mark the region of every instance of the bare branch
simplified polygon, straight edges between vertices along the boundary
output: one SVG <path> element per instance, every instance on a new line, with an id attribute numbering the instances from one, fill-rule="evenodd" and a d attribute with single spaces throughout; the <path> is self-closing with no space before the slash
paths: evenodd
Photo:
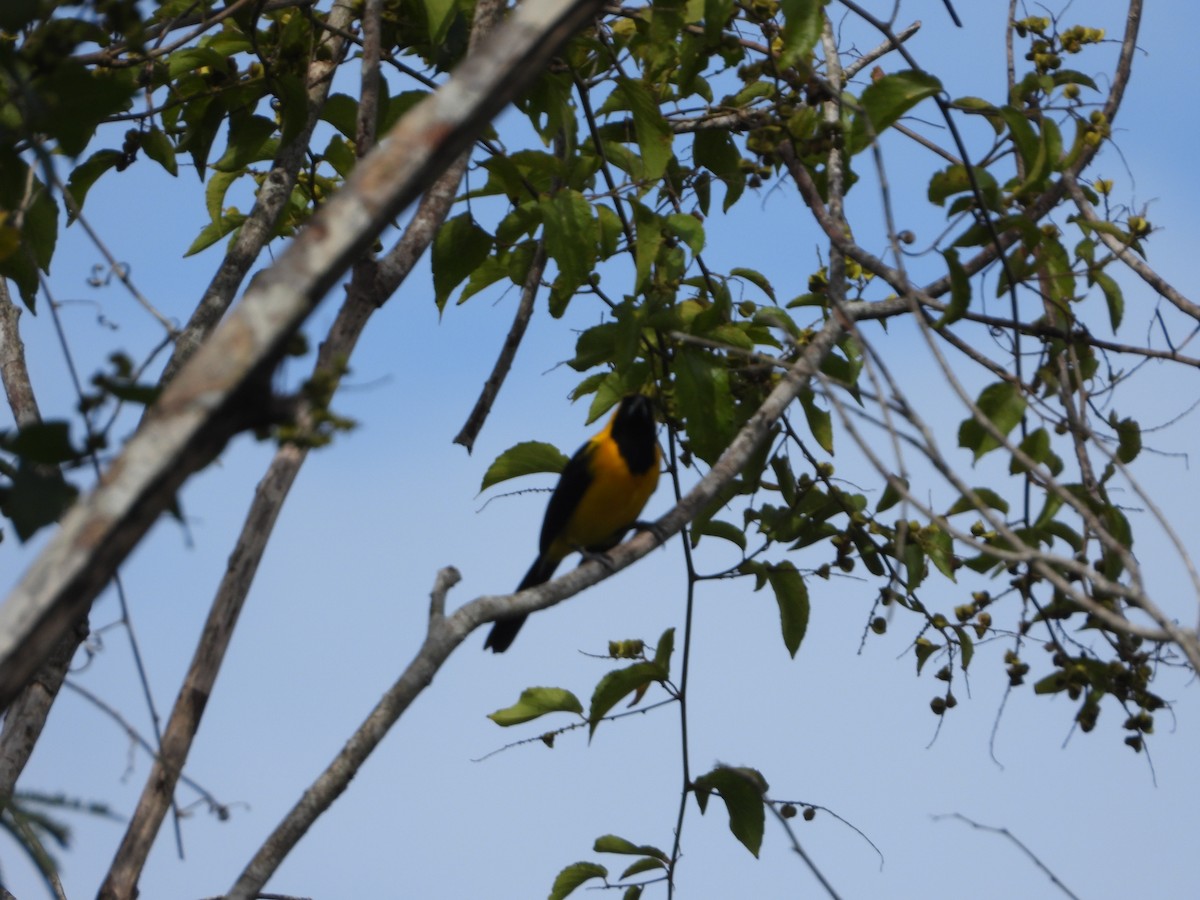
<path id="1" fill-rule="evenodd" d="M 1050 880 L 1060 891 L 1073 900 L 1081 899 L 1067 887 L 1048 866 L 1021 841 L 1006 828 L 984 825 L 977 822 L 960 813 L 935 815 L 931 818 L 936 822 L 949 818 L 964 822 L 975 829 L 994 833 L 1005 837 L 1019 848 Z"/>
<path id="2" fill-rule="evenodd" d="M 539 241 L 524 284 L 516 313 L 497 360 L 467 420 L 453 441 L 471 452 L 476 438 L 486 419 L 511 366 L 533 313 L 534 303 L 546 262 L 544 241 Z"/>

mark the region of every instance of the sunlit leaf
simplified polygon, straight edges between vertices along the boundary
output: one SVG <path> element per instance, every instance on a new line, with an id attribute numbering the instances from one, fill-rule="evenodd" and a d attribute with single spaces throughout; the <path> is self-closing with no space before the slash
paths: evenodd
<path id="1" fill-rule="evenodd" d="M 546 714 L 556 712 L 566 712 L 582 714 L 583 709 L 581 703 L 570 691 L 561 688 L 536 687 L 524 689 L 519 699 L 514 705 L 489 714 L 488 718 L 503 727 L 525 723 Z"/>
<path id="2" fill-rule="evenodd" d="M 525 475 L 545 472 L 559 474 L 568 461 L 568 457 L 551 444 L 537 441 L 528 441 L 517 444 L 500 454 L 493 462 L 484 475 L 480 490 L 482 491 L 498 483 L 517 477 Z"/>

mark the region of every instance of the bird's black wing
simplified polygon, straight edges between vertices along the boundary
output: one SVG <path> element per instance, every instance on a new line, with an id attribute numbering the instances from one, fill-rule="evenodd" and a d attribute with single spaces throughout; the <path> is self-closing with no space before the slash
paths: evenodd
<path id="1" fill-rule="evenodd" d="M 593 480 L 591 461 L 593 450 L 592 444 L 588 441 L 573 455 L 564 468 L 547 507 L 540 536 L 539 551 L 544 554 L 553 542 L 562 535 L 585 493 Z"/>

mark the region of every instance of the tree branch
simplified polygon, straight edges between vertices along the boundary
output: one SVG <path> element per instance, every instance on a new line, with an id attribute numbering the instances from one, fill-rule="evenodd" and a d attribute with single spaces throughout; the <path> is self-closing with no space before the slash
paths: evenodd
<path id="1" fill-rule="evenodd" d="M 62 526 L 0 608 L 0 706 L 7 706 L 53 645 L 88 605 L 188 477 L 212 460 L 233 434 L 263 420 L 262 397 L 269 389 L 269 378 L 289 339 L 352 262 L 366 252 L 379 233 L 472 141 L 480 129 L 542 68 L 559 46 L 595 13 L 596 0 L 531 0 L 522 4 L 478 53 L 464 61 L 444 87 L 420 103 L 393 127 L 390 138 L 359 164 L 344 188 L 311 221 L 309 226 L 249 288 L 243 299 L 166 388 L 142 427 L 112 464 L 100 485 L 66 514 Z"/>

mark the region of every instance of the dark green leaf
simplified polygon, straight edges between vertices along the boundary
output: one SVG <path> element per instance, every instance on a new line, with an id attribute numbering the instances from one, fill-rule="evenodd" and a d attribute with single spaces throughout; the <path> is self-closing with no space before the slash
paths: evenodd
<path id="1" fill-rule="evenodd" d="M 568 457 L 551 444 L 534 441 L 530 441 L 517 444 L 500 454 L 491 465 L 484 475 L 480 490 L 482 491 L 498 483 L 520 476 L 544 472 L 559 474 L 568 461 Z"/>
<path id="2" fill-rule="evenodd" d="M 705 813 L 709 795 L 715 791 L 719 794 L 727 808 L 731 833 L 754 855 L 758 856 L 764 831 L 765 819 L 764 796 L 768 787 L 761 774 L 753 769 L 720 766 L 695 780 L 694 789 L 701 811 Z"/>
<path id="3" fill-rule="evenodd" d="M 971 291 L 969 279 L 959 259 L 958 251 L 952 247 L 943 251 L 943 256 L 947 264 L 951 288 L 951 296 L 945 312 L 935 323 L 935 328 L 942 328 L 959 320 L 968 310 L 971 297 Z"/>
<path id="4" fill-rule="evenodd" d="M 319 118 L 335 127 L 343 136 L 352 141 L 356 139 L 357 131 L 358 102 L 344 93 L 331 94 L 321 109 Z"/>
<path id="5" fill-rule="evenodd" d="M 438 232 L 434 241 L 431 255 L 436 305 L 441 312 L 453 289 L 482 264 L 491 252 L 493 244 L 492 237 L 477 225 L 469 212 L 446 221 Z"/>
<path id="6" fill-rule="evenodd" d="M 1105 272 L 1097 270 L 1090 273 L 1089 278 L 1091 282 L 1100 286 L 1107 304 L 1111 328 L 1115 334 L 1118 330 L 1123 318 L 1125 305 L 1122 291 L 1116 281 Z"/>
<path id="7" fill-rule="evenodd" d="M 707 535 L 720 538 L 733 543 L 744 551 L 746 547 L 746 537 L 743 529 L 731 523 L 714 519 L 710 519 L 694 527 L 691 531 L 693 546 L 697 544 L 701 535 Z"/>
<path id="8" fill-rule="evenodd" d="M 610 834 L 596 839 L 593 849 L 597 852 L 645 856 L 650 856 L 661 862 L 668 860 L 668 856 L 660 849 L 649 845 L 636 845 L 626 839 Z"/>
<path id="9" fill-rule="evenodd" d="M 578 862 L 563 869 L 556 877 L 548 900 L 562 900 L 571 894 L 577 887 L 594 878 L 606 878 L 608 873 L 606 868 L 597 864 L 586 862 Z"/>
<path id="10" fill-rule="evenodd" d="M 579 191 L 562 190 L 540 204 L 544 225 L 546 253 L 558 265 L 559 273 L 556 284 L 559 303 L 551 302 L 551 313 L 557 317 L 565 311 L 566 303 L 579 287 L 588 281 L 595 265 L 600 234 L 598 221 L 593 215 L 591 206 Z"/>
<path id="11" fill-rule="evenodd" d="M 859 100 L 862 109 L 854 114 L 846 144 L 850 153 L 854 154 L 864 149 L 887 128 L 921 101 L 938 93 L 942 88 L 940 81 L 928 73 L 916 70 L 906 70 L 883 76 L 865 88 Z"/>
<path id="12" fill-rule="evenodd" d="M 57 470 L 21 462 L 12 481 L 5 510 L 20 541 L 26 541 L 41 528 L 57 521 L 78 495 L 78 490 L 63 478 Z"/>
<path id="13" fill-rule="evenodd" d="M 13 436 L 4 435 L 3 444 L 5 449 L 27 462 L 48 465 L 56 465 L 80 458 L 80 452 L 71 444 L 68 421 L 55 420 L 29 424 L 23 427 Z"/>
<path id="14" fill-rule="evenodd" d="M 635 875 L 651 871 L 659 871 L 667 867 L 667 863 L 660 859 L 652 857 L 643 857 L 633 863 L 622 872 L 620 878 L 623 880 L 631 877 Z M 637 886 L 640 892 L 640 886 Z"/>
<path id="15" fill-rule="evenodd" d="M 1010 508 L 1008 502 L 993 490 L 985 487 L 973 487 L 973 492 L 985 507 L 998 510 L 1003 513 L 1007 513 Z M 968 511 L 980 511 L 968 496 L 963 495 L 944 513 L 947 517 Z"/>
<path id="16" fill-rule="evenodd" d="M 1121 462 L 1126 464 L 1130 463 L 1140 454 L 1142 447 L 1142 437 L 1139 423 L 1131 418 L 1124 418 L 1119 420 L 1110 422 L 1116 431 L 1118 440 L 1117 457 Z"/>
<path id="17" fill-rule="evenodd" d="M 175 146 L 163 131 L 157 127 L 151 127 L 144 135 L 142 142 L 142 147 L 148 157 L 157 163 L 172 176 L 176 176 L 179 172 L 175 156 Z"/>
<path id="18" fill-rule="evenodd" d="M 275 133 L 277 127 L 274 120 L 261 116 L 231 117 L 227 147 L 221 158 L 211 165 L 215 170 L 225 172 L 237 172 L 254 162 L 272 157 L 274 142 L 270 140 Z"/>
<path id="19" fill-rule="evenodd" d="M 811 390 L 805 390 L 798 396 L 803 408 L 810 431 L 821 448 L 832 455 L 834 451 L 833 442 L 832 420 L 829 412 L 817 406 Z"/>
<path id="20" fill-rule="evenodd" d="M 668 670 L 654 662 L 638 662 L 626 668 L 612 671 L 603 676 L 594 690 L 588 715 L 589 725 L 589 735 L 594 734 L 595 729 L 604 717 L 618 702 L 631 693 L 641 690 L 653 683 L 664 681 L 668 678 Z"/>
<path id="21" fill-rule="evenodd" d="M 925 663 L 936 651 L 941 649 L 941 645 L 934 644 L 925 638 L 921 637 L 916 640 L 914 648 L 917 664 L 917 672 L 919 675 Z"/>
<path id="22" fill-rule="evenodd" d="M 984 388 L 976 403 L 978 410 L 996 429 L 1001 435 L 1006 435 L 1020 422 L 1026 407 L 1026 401 L 1020 389 L 1011 382 L 1001 381 Z M 1000 446 L 1000 442 L 973 416 L 962 422 L 958 434 L 959 446 L 973 451 L 975 460 L 980 459 L 983 455 Z"/>
<path id="23" fill-rule="evenodd" d="M 632 114 L 637 141 L 645 168 L 645 177 L 651 181 L 661 178 L 672 156 L 672 144 L 673 132 L 665 120 L 657 103 L 644 85 L 639 82 L 619 77 L 614 93 L 619 93 Z"/>
<path id="24" fill-rule="evenodd" d="M 120 151 L 110 149 L 99 151 L 93 154 L 84 162 L 74 168 L 69 179 L 67 187 L 77 209 L 82 209 L 88 192 L 94 183 L 102 174 L 122 160 L 124 156 Z M 68 209 L 68 222 L 74 221 L 75 211 Z"/>
<path id="25" fill-rule="evenodd" d="M 896 486 L 895 482 L 899 482 L 907 490 L 909 486 L 908 479 L 895 476 L 890 477 L 882 495 L 876 506 L 876 513 L 885 511 L 893 507 L 904 498 L 905 494 Z"/>
<path id="26" fill-rule="evenodd" d="M 790 562 L 784 562 L 767 569 L 767 579 L 775 595 L 780 612 L 782 636 L 789 654 L 794 658 L 806 633 L 810 611 L 810 605 L 806 585 L 802 576 Z"/>

